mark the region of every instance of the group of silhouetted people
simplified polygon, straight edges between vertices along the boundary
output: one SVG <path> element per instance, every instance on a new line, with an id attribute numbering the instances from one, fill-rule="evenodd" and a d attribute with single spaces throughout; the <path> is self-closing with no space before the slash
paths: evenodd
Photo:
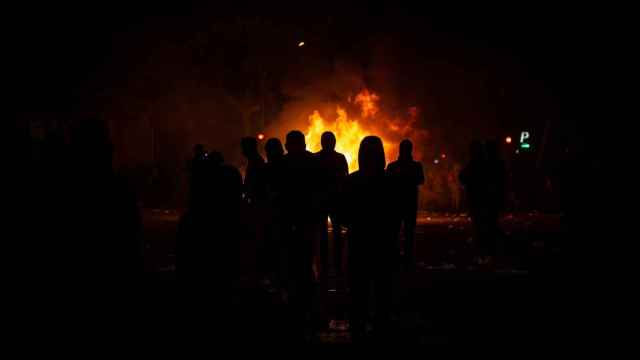
<path id="1" fill-rule="evenodd" d="M 298 130 L 287 133 L 284 145 L 276 138 L 267 139 L 264 146 L 267 161 L 261 156 L 256 138 L 243 138 L 240 145 L 247 164 L 243 178 L 238 169 L 226 163 L 221 153 L 206 151 L 202 145 L 195 145 L 192 159 L 188 162 L 189 186 L 187 208 L 179 222 L 176 258 L 177 276 L 187 287 L 194 310 L 207 308 L 210 303 L 223 301 L 217 288 L 224 292 L 233 289 L 235 280 L 257 273 L 256 280 L 268 290 L 279 295 L 287 305 L 286 320 L 292 336 L 304 341 L 313 327 L 312 308 L 318 288 L 325 286 L 332 275 L 347 275 L 352 300 L 350 327 L 354 341 L 369 337 L 367 333 L 383 336 L 389 329 L 391 320 L 392 278 L 397 264 L 410 269 L 415 261 L 415 234 L 419 188 L 425 181 L 423 166 L 412 158 L 413 146 L 410 140 L 401 141 L 398 159 L 387 166 L 382 140 L 375 136 L 367 136 L 361 142 L 358 153 L 358 170 L 350 174 L 345 156 L 335 150 L 336 140 L 334 133 L 326 132 L 321 137 L 322 150 L 315 154 L 306 150 L 305 135 Z M 78 125 L 63 158 L 55 167 L 65 169 L 62 174 L 48 174 L 44 167 L 41 175 L 49 175 L 60 192 L 43 192 L 49 204 L 60 205 L 60 211 L 51 210 L 51 218 L 39 232 L 62 229 L 66 235 L 63 241 L 51 245 L 52 261 L 36 260 L 49 265 L 52 275 L 97 280 L 132 279 L 142 274 L 141 220 L 133 195 L 111 167 L 112 149 L 106 128 L 96 123 L 86 122 Z M 504 199 L 505 169 L 495 142 L 473 142 L 470 163 L 459 174 L 465 188 L 480 250 L 488 258 L 494 256 L 501 234 L 497 220 Z M 370 318 L 370 305 L 374 305 L 374 316 Z M 333 252 L 329 251 L 330 237 L 333 241 Z"/>
<path id="2" fill-rule="evenodd" d="M 288 306 L 289 319 L 296 336 L 304 337 L 311 328 L 311 308 L 318 283 L 324 285 L 332 272 L 338 275 L 348 272 L 353 300 L 351 315 L 351 331 L 355 340 L 365 337 L 369 303 L 375 302 L 374 333 L 381 334 L 387 330 L 390 322 L 392 273 L 400 252 L 400 232 L 404 229 L 404 263 L 408 265 L 414 261 L 414 242 L 419 186 L 425 182 L 422 165 L 412 159 L 412 144 L 408 139 L 401 142 L 399 159 L 387 167 L 382 140 L 370 135 L 361 142 L 358 157 L 359 170 L 350 174 L 345 156 L 335 151 L 336 139 L 334 133 L 326 132 L 321 137 L 322 150 L 315 154 L 307 151 L 304 134 L 298 130 L 287 134 L 284 147 L 278 138 L 267 139 L 264 148 L 267 162 L 260 156 L 257 139 L 249 137 L 241 139 L 241 149 L 247 165 L 243 182 L 237 169 L 223 163 L 220 153 L 207 154 L 201 146 L 194 147 L 194 156 L 189 165 L 191 187 L 188 208 L 180 223 L 177 262 L 178 277 L 188 280 L 219 277 L 221 272 L 228 274 L 233 256 L 228 250 L 238 237 L 245 236 L 254 239 L 252 247 L 239 250 L 256 253 L 255 269 L 260 275 L 262 284 L 272 291 L 280 291 Z M 329 251 L 328 218 L 332 223 L 333 253 Z"/>

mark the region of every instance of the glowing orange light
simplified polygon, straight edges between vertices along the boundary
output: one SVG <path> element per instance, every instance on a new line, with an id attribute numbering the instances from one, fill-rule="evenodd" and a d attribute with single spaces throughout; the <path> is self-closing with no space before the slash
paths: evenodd
<path id="1" fill-rule="evenodd" d="M 507 137 L 505 140 L 507 144 L 508 144 L 512 143 L 512 139 L 511 137 Z"/>
<path id="2" fill-rule="evenodd" d="M 258 139 L 259 140 L 263 140 L 265 137 L 265 135 L 261 133 L 260 134 L 259 133 L 257 137 Z"/>
<path id="3" fill-rule="evenodd" d="M 299 42 L 298 47 L 301 47 L 305 45 L 305 42 Z"/>
<path id="4" fill-rule="evenodd" d="M 335 150 L 345 155 L 350 173 L 359 169 L 357 156 L 360 143 L 365 136 L 372 135 L 379 136 L 382 140 L 386 155 L 386 161 L 394 161 L 398 155 L 398 149 L 401 139 L 425 136 L 421 131 L 414 129 L 415 117 L 413 113 L 417 114 L 417 108 L 410 109 L 410 115 L 407 119 L 400 116 L 390 116 L 379 106 L 380 96 L 365 88 L 358 93 L 349 97 L 346 104 L 336 104 L 335 112 L 325 110 L 321 113 L 318 109 L 309 111 L 305 134 L 307 149 L 312 152 L 318 152 L 321 148 L 321 136 L 323 132 L 330 131 L 334 133 L 337 139 Z M 421 158 L 420 149 L 415 149 L 415 155 L 417 159 Z"/>
<path id="5" fill-rule="evenodd" d="M 378 107 L 376 103 L 380 99 L 378 95 L 371 93 L 365 88 L 357 95 L 354 102 L 361 106 L 362 117 L 365 118 L 376 115 L 379 111 Z"/>

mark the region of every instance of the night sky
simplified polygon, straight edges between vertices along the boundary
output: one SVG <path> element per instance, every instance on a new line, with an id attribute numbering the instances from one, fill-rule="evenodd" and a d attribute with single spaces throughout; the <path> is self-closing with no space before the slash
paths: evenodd
<path id="1" fill-rule="evenodd" d="M 274 99 L 268 115 L 274 119 L 290 99 L 287 83 L 294 68 L 301 79 L 310 81 L 323 75 L 329 63 L 345 62 L 361 69 L 367 85 L 399 105 L 419 104 L 423 107 L 440 140 L 462 155 L 471 136 L 500 136 L 527 128 L 541 129 L 548 118 L 553 125 L 556 142 L 563 143 L 574 141 L 567 138 L 592 130 L 582 128 L 577 111 L 589 91 L 580 85 L 587 73 L 592 74 L 593 55 L 602 40 L 595 31 L 585 9 L 532 7 L 528 8 L 468 8 L 455 11 L 431 8 L 419 9 L 392 9 L 382 6 L 316 9 L 303 15 L 253 15 L 261 9 L 235 9 L 236 15 L 219 15 L 229 9 L 190 4 L 175 7 L 123 6 L 95 6 L 90 9 L 56 6 L 13 9 L 9 45 L 9 84 L 15 99 L 11 104 L 19 118 L 34 113 L 57 117 L 79 117 L 96 113 L 112 118 L 115 136 L 135 130 L 133 123 L 142 121 L 142 112 L 169 114 L 163 121 L 169 124 L 177 118 L 191 117 L 196 128 L 213 117 L 227 116 L 229 121 L 203 127 L 203 131 L 213 131 L 222 126 L 225 133 L 237 122 L 232 111 L 222 105 L 221 97 L 244 93 L 256 74 L 238 65 L 247 62 L 268 73 L 267 85 Z M 144 151 L 130 146 L 132 140 L 121 140 L 120 159 L 126 163 L 131 155 L 133 163 L 145 160 Z M 166 151 L 183 153 L 189 149 L 182 144 L 192 140 L 188 133 L 183 141 Z M 308 42 L 303 54 L 294 46 L 300 39 Z M 465 128 L 474 133 L 459 134 L 458 128 Z M 222 150 L 231 149 L 234 144 L 222 144 Z M 168 130 L 168 137 L 180 131 Z"/>

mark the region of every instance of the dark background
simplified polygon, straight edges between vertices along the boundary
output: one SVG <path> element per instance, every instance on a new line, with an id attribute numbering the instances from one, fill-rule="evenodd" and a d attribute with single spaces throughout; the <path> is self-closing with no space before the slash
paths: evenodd
<path id="1" fill-rule="evenodd" d="M 603 9 L 538 5 L 518 6 L 480 6 L 446 9 L 430 6 L 399 9 L 375 4 L 366 7 L 326 4 L 307 8 L 299 3 L 301 15 L 288 14 L 296 7 L 231 9 L 214 4 L 188 3 L 175 6 L 105 4 L 88 7 L 37 4 L 7 11 L 6 51 L 11 117 L 18 120 L 18 129 L 33 138 L 33 123 L 42 124 L 48 133 L 80 119 L 99 117 L 109 122 L 115 151 L 114 166 L 133 172 L 154 167 L 165 173 L 181 168 L 194 142 L 222 151 L 228 161 L 241 166 L 237 138 L 261 132 L 278 122 L 287 105 L 313 92 L 322 92 L 322 96 L 341 98 L 344 89 L 323 87 L 321 80 L 340 70 L 382 95 L 387 107 L 397 109 L 418 105 L 424 114 L 420 125 L 431 131 L 433 142 L 429 149 L 444 149 L 460 162 L 464 161 L 471 138 L 502 138 L 527 130 L 532 131 L 534 145 L 538 151 L 546 128 L 549 132 L 542 161 L 549 166 L 568 147 L 584 149 L 586 143 L 599 128 L 586 117 L 595 113 L 593 106 L 604 89 L 596 85 L 612 42 L 603 30 L 610 19 Z M 183 187 L 179 180 L 165 186 Z M 305 48 L 297 48 L 298 41 L 306 41 Z"/>

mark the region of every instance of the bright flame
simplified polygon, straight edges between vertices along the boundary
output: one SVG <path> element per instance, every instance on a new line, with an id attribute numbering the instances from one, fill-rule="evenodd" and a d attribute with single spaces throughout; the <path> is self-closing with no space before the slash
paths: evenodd
<path id="1" fill-rule="evenodd" d="M 368 135 L 360 126 L 360 124 L 356 121 L 349 120 L 346 111 L 339 107 L 336 110 L 337 116 L 336 120 L 332 122 L 328 122 L 324 120 L 316 109 L 309 117 L 310 125 L 305 135 L 307 140 L 307 146 L 310 151 L 316 152 L 321 150 L 321 135 L 326 131 L 332 131 L 336 136 L 336 151 L 344 154 L 348 163 L 350 172 L 357 170 L 357 153 L 361 140 Z"/>
<path id="2" fill-rule="evenodd" d="M 260 134 L 259 133 L 257 137 L 258 139 L 259 140 L 263 140 L 265 137 L 265 135 L 261 133 Z"/>
<path id="3" fill-rule="evenodd" d="M 380 97 L 373 93 L 369 93 L 368 89 L 364 89 L 357 95 L 354 102 L 361 106 L 362 117 L 365 118 L 376 115 L 379 110 L 377 104 L 376 104 Z"/>
<path id="4" fill-rule="evenodd" d="M 336 151 L 345 155 L 347 160 L 350 172 L 358 170 L 357 156 L 360 143 L 365 136 L 375 135 L 381 138 L 385 149 L 387 162 L 394 161 L 397 156 L 399 143 L 403 138 L 412 137 L 414 141 L 420 141 L 425 136 L 413 127 L 417 117 L 417 108 L 411 107 L 407 114 L 409 119 L 401 119 L 397 117 L 391 118 L 384 117 L 377 103 L 381 97 L 364 88 L 353 100 L 349 99 L 349 103 L 357 105 L 361 118 L 350 117 L 346 108 L 339 105 L 336 107 L 335 120 L 330 120 L 322 116 L 318 110 L 314 110 L 308 118 L 309 124 L 305 134 L 308 151 L 317 152 L 321 150 L 321 136 L 326 130 L 334 133 L 336 137 Z M 420 152 L 416 151 L 417 158 L 420 158 Z"/>

